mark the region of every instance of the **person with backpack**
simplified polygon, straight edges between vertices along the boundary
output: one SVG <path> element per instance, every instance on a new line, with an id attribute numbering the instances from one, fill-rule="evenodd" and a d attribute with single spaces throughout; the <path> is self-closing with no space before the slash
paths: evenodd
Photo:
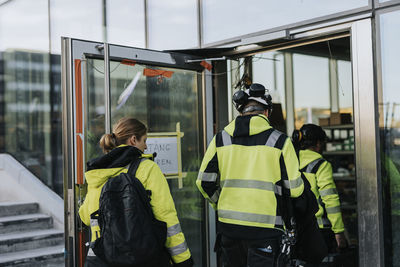
<path id="1" fill-rule="evenodd" d="M 319 211 L 315 214 L 321 232 L 324 238 L 329 251 L 333 251 L 337 248 L 346 248 L 348 245 L 344 233 L 345 228 L 343 223 L 339 198 L 335 183 L 333 179 L 332 167 L 330 163 L 323 158 L 322 154 L 325 148 L 327 137 L 325 132 L 320 126 L 313 124 L 304 124 L 299 130 L 295 130 L 292 135 L 292 141 L 298 153 L 299 159 L 300 170 L 311 185 L 311 189 L 315 196 L 319 205 Z"/>
<path id="2" fill-rule="evenodd" d="M 87 196 L 79 210 L 79 215 L 84 224 L 90 227 L 91 239 L 85 266 L 111 266 L 156 267 L 172 266 L 187 267 L 193 266 L 193 261 L 178 219 L 174 203 L 165 177 L 156 163 L 143 153 L 146 148 L 147 130 L 145 125 L 136 119 L 132 118 L 122 118 L 114 126 L 111 134 L 104 134 L 100 141 L 100 146 L 106 154 L 87 163 L 87 170 L 85 175 L 88 186 Z"/>
<path id="3" fill-rule="evenodd" d="M 216 211 L 218 216 L 217 229 L 218 234 L 216 247 L 220 249 L 223 267 L 252 267 L 263 266 L 268 267 L 285 266 L 285 258 L 290 252 L 289 248 L 293 243 L 291 234 L 285 236 L 289 242 L 282 245 L 285 228 L 293 230 L 290 220 L 291 199 L 295 199 L 302 195 L 304 187 L 299 170 L 298 160 L 291 140 L 284 134 L 274 129 L 270 124 L 269 117 L 272 111 L 272 100 L 270 95 L 263 85 L 254 83 L 246 90 L 239 90 L 233 96 L 233 101 L 236 108 L 241 114 L 213 138 L 206 151 L 201 165 L 196 183 L 200 191 Z"/>

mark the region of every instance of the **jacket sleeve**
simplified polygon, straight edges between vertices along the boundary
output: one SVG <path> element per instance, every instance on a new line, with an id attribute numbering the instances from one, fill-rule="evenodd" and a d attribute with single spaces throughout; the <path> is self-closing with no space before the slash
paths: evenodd
<path id="1" fill-rule="evenodd" d="M 338 193 L 336 189 L 336 186 L 333 179 L 332 168 L 331 164 L 326 161 L 321 165 L 316 174 L 318 191 L 319 191 L 323 203 L 324 203 L 327 216 L 332 225 L 332 231 L 335 233 L 339 233 L 344 231 L 344 226 L 340 207 L 340 203 Z"/>
<path id="2" fill-rule="evenodd" d="M 284 187 L 290 190 L 290 194 L 292 198 L 297 198 L 303 193 L 304 187 L 303 179 L 301 178 L 301 174 L 299 170 L 299 162 L 291 140 L 287 138 L 284 145 L 282 149 L 282 155 L 280 160 L 281 174 L 284 181 Z M 286 180 L 284 179 L 286 175 Z"/>
<path id="3" fill-rule="evenodd" d="M 150 203 L 152 207 L 155 218 L 158 220 L 166 222 L 167 226 L 167 239 L 165 245 L 173 261 L 176 266 L 192 266 L 193 264 L 190 251 L 187 246 L 184 235 L 182 231 L 175 207 L 175 205 L 166 179 L 157 164 L 150 160 L 146 160 L 141 163 L 136 174 L 136 175 L 142 182 L 147 190 L 151 190 L 151 199 Z M 140 177 L 146 177 L 142 180 Z"/>
<path id="4" fill-rule="evenodd" d="M 208 147 L 203 159 L 196 182 L 196 184 L 202 195 L 207 199 L 214 209 L 216 209 L 220 191 L 219 182 L 219 171 L 217 154 L 216 149 L 216 138 L 215 135 Z"/>

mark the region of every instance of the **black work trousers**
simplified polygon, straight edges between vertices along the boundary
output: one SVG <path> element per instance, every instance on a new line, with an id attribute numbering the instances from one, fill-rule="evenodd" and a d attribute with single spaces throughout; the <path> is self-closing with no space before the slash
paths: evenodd
<path id="1" fill-rule="evenodd" d="M 110 267 L 110 265 L 109 265 L 100 258 L 97 256 L 93 256 L 87 256 L 85 262 L 84 267 Z M 146 264 L 143 266 L 141 267 L 171 267 L 172 265 L 169 261 L 169 255 L 165 255 L 160 255 L 154 260 L 157 261 L 152 264 Z"/>
<path id="2" fill-rule="evenodd" d="M 281 237 L 277 237 L 269 239 L 255 240 L 247 240 L 233 239 L 226 236 L 222 234 L 221 241 L 221 257 L 222 267 L 274 267 L 281 266 L 278 263 L 278 256 L 280 251 Z"/>

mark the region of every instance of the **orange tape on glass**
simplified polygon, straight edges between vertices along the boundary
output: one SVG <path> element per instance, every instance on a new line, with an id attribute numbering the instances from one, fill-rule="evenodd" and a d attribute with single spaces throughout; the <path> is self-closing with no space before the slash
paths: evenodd
<path id="1" fill-rule="evenodd" d="M 159 76 L 169 78 L 171 78 L 174 72 L 172 71 L 166 71 L 162 70 L 154 69 L 145 68 L 143 71 L 143 75 L 149 77 L 154 77 Z"/>
<path id="2" fill-rule="evenodd" d="M 82 138 L 83 130 L 83 100 L 82 83 L 81 64 L 81 60 L 75 59 L 74 64 L 75 62 L 75 99 L 76 115 L 75 119 L 76 123 L 76 137 L 77 143 L 76 141 L 77 165 L 77 184 L 83 184 L 83 175 L 84 170 L 83 161 L 83 142 Z"/>
<path id="3" fill-rule="evenodd" d="M 82 133 L 83 131 L 82 103 L 82 83 L 81 64 L 81 60 L 77 59 L 75 59 L 75 92 L 76 112 L 76 133 Z"/>
<path id="4" fill-rule="evenodd" d="M 132 66 L 135 66 L 136 64 L 136 62 L 132 60 L 127 59 L 123 59 L 121 62 L 121 64 Z"/>
<path id="5" fill-rule="evenodd" d="M 78 234 L 78 242 L 79 250 L 78 254 L 79 260 L 78 265 L 79 267 L 83 267 L 84 266 L 85 258 L 85 244 L 84 235 L 83 231 L 79 231 Z"/>
<path id="6" fill-rule="evenodd" d="M 211 71 L 212 67 L 212 65 L 203 60 L 204 61 L 201 61 L 200 65 L 202 66 L 209 71 Z"/>

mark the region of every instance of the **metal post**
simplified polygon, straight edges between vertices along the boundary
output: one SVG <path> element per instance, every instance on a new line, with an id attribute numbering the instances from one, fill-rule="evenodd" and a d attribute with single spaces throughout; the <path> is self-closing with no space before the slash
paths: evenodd
<path id="1" fill-rule="evenodd" d="M 74 187 L 75 167 L 74 142 L 73 134 L 74 130 L 73 87 L 72 79 L 73 79 L 71 47 L 71 40 L 67 38 L 63 38 L 62 41 L 62 81 L 63 107 L 62 124 L 64 129 L 62 138 L 63 156 L 63 173 L 64 195 L 64 203 L 65 247 L 66 253 L 65 262 L 65 266 L 76 266 L 75 249 L 75 208 Z"/>
<path id="2" fill-rule="evenodd" d="M 330 94 L 331 112 L 339 112 L 339 97 L 338 80 L 337 61 L 336 59 L 329 59 L 329 72 L 330 90 Z"/>
<path id="3" fill-rule="evenodd" d="M 105 132 L 107 133 L 111 133 L 111 108 L 110 95 L 111 97 L 110 90 L 110 70 L 109 49 L 109 45 L 106 43 L 104 43 L 104 85 L 105 109 Z"/>
<path id="4" fill-rule="evenodd" d="M 147 0 L 144 0 L 144 20 L 145 36 L 145 48 L 149 48 L 149 33 L 148 16 L 148 4 Z"/>
<path id="5" fill-rule="evenodd" d="M 202 4 L 202 0 L 197 0 L 198 16 L 198 41 L 199 47 L 200 49 L 203 45 L 203 13 Z"/>
<path id="6" fill-rule="evenodd" d="M 384 260 L 383 225 L 380 181 L 381 176 L 378 170 L 379 155 L 380 151 L 378 145 L 378 117 L 377 93 L 374 87 L 374 71 L 373 52 L 371 19 L 364 19 L 353 24 L 351 28 L 352 59 L 354 92 L 354 115 L 356 162 L 357 190 L 357 203 L 359 246 L 359 266 L 371 266 L 384 267 Z"/>
<path id="7" fill-rule="evenodd" d="M 287 133 L 290 137 L 295 127 L 295 122 L 294 99 L 294 92 L 293 69 L 293 60 L 292 53 L 284 53 L 284 68 L 285 84 L 286 106 L 286 119 Z"/>

